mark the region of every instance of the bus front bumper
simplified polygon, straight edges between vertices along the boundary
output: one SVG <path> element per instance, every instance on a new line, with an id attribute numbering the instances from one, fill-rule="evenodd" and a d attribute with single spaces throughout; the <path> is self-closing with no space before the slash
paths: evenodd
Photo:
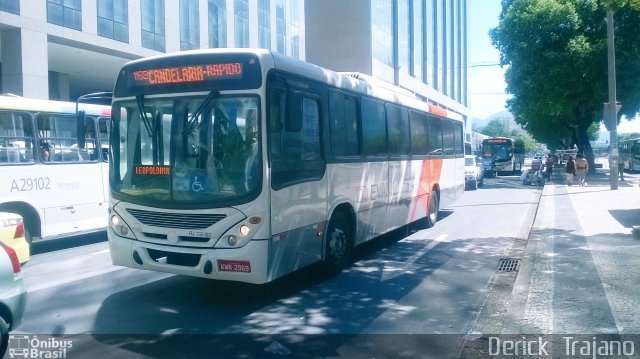
<path id="1" fill-rule="evenodd" d="M 268 282 L 268 264 L 267 259 L 269 251 L 268 240 L 252 240 L 241 248 L 225 249 L 184 247 L 149 243 L 117 236 L 110 227 L 108 233 L 108 238 L 111 256 L 113 264 L 132 268 L 185 275 L 212 279 L 237 281 L 256 284 L 262 284 Z"/>

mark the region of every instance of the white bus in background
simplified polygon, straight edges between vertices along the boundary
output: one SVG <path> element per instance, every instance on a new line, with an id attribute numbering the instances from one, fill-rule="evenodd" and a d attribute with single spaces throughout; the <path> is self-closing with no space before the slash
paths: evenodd
<path id="1" fill-rule="evenodd" d="M 0 212 L 9 212 L 21 215 L 24 221 L 27 242 L 105 230 L 107 225 L 108 177 L 108 142 L 110 106 L 31 99 L 11 95 L 0 95 Z M 88 95 L 89 100 L 95 99 Z"/>
<path id="2" fill-rule="evenodd" d="M 265 50 L 237 49 L 213 49 L 182 52 L 133 61 L 122 68 L 116 81 L 112 111 L 109 247 L 114 265 L 216 279 L 256 283 L 265 283 L 321 260 L 327 269 L 335 272 L 346 266 L 353 247 L 415 220 L 435 225 L 440 207 L 449 205 L 464 193 L 464 162 L 463 125 L 461 116 L 421 101 L 403 91 L 356 74 L 341 74 Z"/>
<path id="3" fill-rule="evenodd" d="M 634 139 L 630 139 L 619 142 L 619 158 L 618 163 L 620 168 L 631 173 L 640 170 L 640 138 L 636 138 Z"/>

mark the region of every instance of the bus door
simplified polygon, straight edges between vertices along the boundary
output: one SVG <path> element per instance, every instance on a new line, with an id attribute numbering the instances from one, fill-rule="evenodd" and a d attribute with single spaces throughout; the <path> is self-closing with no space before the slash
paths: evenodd
<path id="1" fill-rule="evenodd" d="M 95 125 L 94 119 L 87 117 L 89 124 L 84 145 L 78 143 L 76 118 L 74 115 L 41 113 L 36 116 L 36 123 L 39 139 L 39 146 L 48 149 L 48 160 L 41 155 L 40 159 L 46 167 L 42 174 L 34 179 L 35 187 L 47 191 L 47 195 L 42 197 L 39 203 L 44 212 L 42 232 L 42 237 L 50 237 L 72 232 L 96 230 L 102 228 L 106 228 L 107 221 L 106 210 L 107 204 L 104 197 L 104 179 L 100 163 L 93 154 L 97 149 Z"/>
<path id="2" fill-rule="evenodd" d="M 103 197 L 105 201 L 109 201 L 109 146 L 110 122 L 110 118 L 106 117 L 100 117 L 98 120 L 98 147 L 97 158 L 101 166 L 103 186 Z"/>
<path id="3" fill-rule="evenodd" d="M 271 179 L 270 187 L 271 193 L 271 242 L 269 255 L 270 261 L 269 278 L 275 278 L 320 260 L 322 255 L 323 232 L 327 209 L 325 164 L 321 151 L 320 114 L 320 102 L 317 96 L 294 91 L 283 84 L 278 85 L 272 84 L 268 90 L 267 107 L 268 136 Z"/>

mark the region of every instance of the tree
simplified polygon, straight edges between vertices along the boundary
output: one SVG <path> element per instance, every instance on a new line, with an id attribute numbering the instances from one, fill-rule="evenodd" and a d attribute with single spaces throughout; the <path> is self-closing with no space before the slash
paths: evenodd
<path id="1" fill-rule="evenodd" d="M 602 117 L 603 105 L 608 99 L 607 74 L 606 5 L 615 9 L 615 32 L 618 81 L 617 91 L 622 107 L 619 114 L 633 117 L 640 108 L 640 38 L 640 0 L 503 0 L 499 25 L 490 31 L 492 42 L 501 53 L 501 65 L 507 67 L 505 74 L 507 92 L 513 95 L 507 104 L 516 121 L 538 141 L 545 143 L 551 149 L 569 148 L 577 145 L 578 151 L 585 154 L 593 171 L 593 152 L 589 141 Z"/>
<path id="2" fill-rule="evenodd" d="M 485 135 L 492 137 L 507 137 L 509 133 L 508 132 L 508 127 L 506 123 L 503 119 L 496 118 L 489 121 L 485 127 L 479 132 Z"/>

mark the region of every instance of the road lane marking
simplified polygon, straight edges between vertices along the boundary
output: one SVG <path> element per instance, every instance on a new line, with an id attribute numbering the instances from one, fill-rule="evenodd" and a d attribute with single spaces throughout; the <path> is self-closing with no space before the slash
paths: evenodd
<path id="1" fill-rule="evenodd" d="M 106 249 L 99 251 L 88 254 L 90 255 L 97 255 L 105 253 L 109 253 L 110 250 L 108 248 Z"/>
<path id="2" fill-rule="evenodd" d="M 403 262 L 391 261 L 385 261 L 380 281 L 383 282 L 409 272 L 413 272 L 422 267 L 415 264 L 415 262 L 447 238 L 447 234 L 442 234 L 436 238 L 404 261 Z"/>

